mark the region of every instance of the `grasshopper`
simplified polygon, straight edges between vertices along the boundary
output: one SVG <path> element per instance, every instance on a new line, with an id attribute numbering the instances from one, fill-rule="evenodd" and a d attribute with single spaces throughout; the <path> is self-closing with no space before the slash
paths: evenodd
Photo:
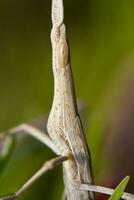
<path id="1" fill-rule="evenodd" d="M 35 123 L 26 123 L 13 128 L 9 129 L 6 133 L 0 134 L 0 140 L 4 140 L 7 136 L 16 134 L 24 132 L 32 136 L 50 148 L 54 153 L 59 156 L 46 162 L 43 165 L 24 185 L 13 194 L 9 196 L 1 197 L 0 200 L 12 200 L 17 198 L 24 192 L 41 176 L 47 171 L 52 169 L 58 165 L 63 163 L 63 172 L 65 187 L 64 200 L 94 200 L 94 196 L 93 192 L 98 192 L 110 195 L 114 192 L 114 190 L 100 186 L 93 185 L 91 163 L 91 159 L 89 151 L 84 134 L 82 124 L 79 115 L 77 106 L 73 79 L 71 70 L 70 55 L 69 46 L 67 41 L 66 32 L 65 26 L 63 22 L 64 18 L 63 7 L 63 0 L 52 0 L 52 21 L 53 25 L 51 33 L 51 37 L 53 56 L 54 89 L 54 97 L 51 110 L 47 122 L 47 128 L 49 135 L 43 132 L 40 126 L 43 122 L 43 127 L 44 131 L 46 127 L 45 117 L 35 121 Z M 129 200 L 134 200 L 134 195 L 123 193 L 122 198 Z"/>
<path id="2" fill-rule="evenodd" d="M 47 126 L 48 132 L 52 140 L 59 150 L 61 155 L 71 155 L 69 160 L 63 164 L 64 178 L 66 193 L 68 200 L 75 200 L 73 199 L 82 200 L 89 200 L 94 199 L 93 193 L 86 191 L 79 191 L 78 188 L 76 190 L 76 184 L 79 188 L 79 184 L 92 184 L 91 162 L 90 155 L 86 142 L 82 126 L 78 112 L 75 94 L 74 87 L 73 79 L 71 70 L 70 55 L 69 48 L 66 35 L 66 30 L 65 26 L 63 22 L 63 8 L 61 0 L 57 1 L 53 0 L 52 9 L 52 18 L 53 26 L 51 34 L 51 38 L 53 54 L 53 63 L 54 85 L 54 97 L 51 111 L 48 120 Z M 59 4 L 56 3 L 59 2 Z"/>

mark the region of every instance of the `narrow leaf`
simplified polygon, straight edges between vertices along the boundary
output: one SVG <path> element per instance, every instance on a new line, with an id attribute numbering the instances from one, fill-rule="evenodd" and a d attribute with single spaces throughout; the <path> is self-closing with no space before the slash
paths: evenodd
<path id="1" fill-rule="evenodd" d="M 9 158 L 12 152 L 13 146 L 14 146 L 14 142 L 13 138 L 9 136 L 8 138 L 8 136 L 2 139 L 0 137 L 0 176 L 2 171 L 2 170 L 5 166 L 8 161 Z"/>
<path id="2" fill-rule="evenodd" d="M 119 200 L 121 197 L 127 185 L 130 178 L 129 176 L 126 176 L 116 188 L 113 193 L 111 197 L 110 196 L 109 200 Z"/>

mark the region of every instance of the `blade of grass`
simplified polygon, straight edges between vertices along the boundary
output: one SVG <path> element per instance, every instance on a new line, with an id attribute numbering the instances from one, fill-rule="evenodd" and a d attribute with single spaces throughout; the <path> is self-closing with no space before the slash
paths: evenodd
<path id="1" fill-rule="evenodd" d="M 0 176 L 2 172 L 2 170 L 3 170 L 5 166 L 8 161 L 9 157 L 11 156 L 14 145 L 14 141 L 15 142 L 12 137 L 9 137 L 7 138 L 4 139 L 3 137 L 3 140 L 0 140 Z"/>
<path id="2" fill-rule="evenodd" d="M 116 188 L 113 193 L 112 196 L 107 200 L 119 200 L 121 197 L 127 185 L 130 178 L 129 176 L 126 176 Z"/>

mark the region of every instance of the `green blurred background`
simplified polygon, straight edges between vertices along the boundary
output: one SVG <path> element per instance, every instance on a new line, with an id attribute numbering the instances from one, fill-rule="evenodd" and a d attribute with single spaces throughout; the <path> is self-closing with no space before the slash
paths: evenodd
<path id="1" fill-rule="evenodd" d="M 118 183 L 123 176 L 130 175 L 132 177 L 127 191 L 134 192 L 134 161 L 133 157 L 134 147 L 134 127 L 133 123 L 134 115 L 134 0 L 84 0 L 64 1 L 65 11 L 65 20 L 71 51 L 72 67 L 74 75 L 77 97 L 85 102 L 86 106 L 86 120 L 84 121 L 87 139 L 92 153 L 94 177 L 96 183 L 112 187 Z M 51 107 L 53 95 L 53 77 L 51 63 L 51 45 L 50 41 L 51 21 L 51 0 L 18 0 L 1 0 L 0 3 L 0 132 L 26 121 L 33 119 L 49 111 Z M 1 167 L 0 176 L 0 196 L 14 192 L 18 188 L 39 168 L 44 161 L 49 159 L 54 156 L 49 150 L 38 142 L 28 137 L 20 141 L 14 143 L 11 155 L 8 155 L 8 161 Z M 59 200 L 63 190 L 62 171 L 60 166 L 53 171 L 46 174 L 25 193 L 20 199 L 29 200 L 45 199 L 46 200 Z"/>

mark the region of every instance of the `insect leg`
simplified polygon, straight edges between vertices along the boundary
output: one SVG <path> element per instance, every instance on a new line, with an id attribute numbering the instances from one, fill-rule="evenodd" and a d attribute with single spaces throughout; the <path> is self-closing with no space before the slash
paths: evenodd
<path id="1" fill-rule="evenodd" d="M 7 131 L 3 133 L 0 133 L 0 140 L 3 139 L 4 139 L 10 135 L 14 135 L 16 134 L 18 135 L 19 133 L 23 134 L 21 133 L 26 133 L 30 135 L 38 140 L 47 146 L 55 153 L 58 155 L 59 155 L 59 152 L 55 145 L 53 143 L 50 137 L 46 134 L 37 128 L 31 125 L 27 124 L 22 124 L 20 125 L 10 129 Z"/>
<path id="2" fill-rule="evenodd" d="M 45 173 L 49 170 L 51 170 L 56 167 L 56 166 L 60 164 L 68 159 L 68 156 L 59 156 L 44 163 L 42 167 L 26 182 L 19 190 L 12 195 L 10 196 L 0 198 L 0 200 L 13 200 L 17 198 L 27 190 L 28 190 L 29 187 L 35 182 Z"/>

